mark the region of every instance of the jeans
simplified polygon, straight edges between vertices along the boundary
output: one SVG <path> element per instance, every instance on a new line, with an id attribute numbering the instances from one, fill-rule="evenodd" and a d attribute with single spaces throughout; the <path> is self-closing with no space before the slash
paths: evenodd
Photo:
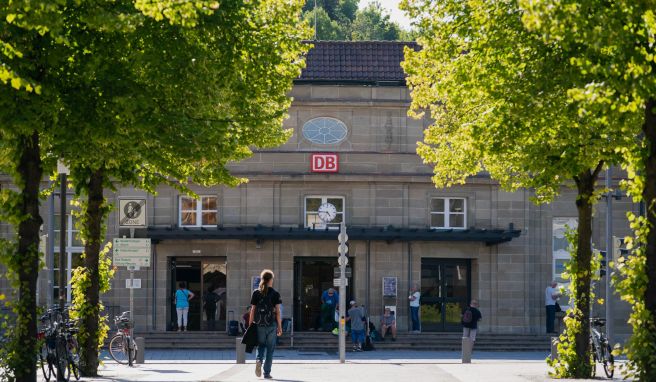
<path id="1" fill-rule="evenodd" d="M 556 311 L 555 305 L 546 305 L 546 329 L 547 333 L 552 333 L 555 331 L 554 328 L 555 315 Z"/>
<path id="2" fill-rule="evenodd" d="M 178 323 L 178 328 L 181 329 L 182 327 L 186 327 L 188 323 L 188 313 L 189 309 L 190 308 L 187 307 L 183 308 L 176 308 L 177 317 Z"/>
<path id="3" fill-rule="evenodd" d="M 419 316 L 419 307 L 412 307 L 411 305 L 410 310 L 411 311 L 412 329 L 414 331 L 419 331 L 420 329 Z"/>
<path id="4" fill-rule="evenodd" d="M 364 344 L 365 338 L 365 331 L 363 330 L 351 330 L 352 343 L 357 344 Z"/>
<path id="5" fill-rule="evenodd" d="M 259 343 L 257 351 L 257 360 L 261 362 L 264 361 L 263 369 L 264 371 L 264 375 L 270 375 L 273 358 L 273 353 L 275 349 L 277 334 L 277 323 L 270 326 L 257 326 L 258 342 Z M 265 350 L 266 352 L 266 358 L 265 355 Z"/>
<path id="6" fill-rule="evenodd" d="M 469 337 L 473 343 L 474 342 L 476 341 L 477 328 L 469 328 L 463 327 L 463 337 Z"/>

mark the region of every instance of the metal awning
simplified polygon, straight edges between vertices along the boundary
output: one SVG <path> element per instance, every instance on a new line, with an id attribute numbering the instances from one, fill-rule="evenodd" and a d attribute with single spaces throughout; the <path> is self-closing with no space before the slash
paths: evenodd
<path id="1" fill-rule="evenodd" d="M 298 227 L 263 226 L 247 226 L 227 227 L 219 226 L 215 228 L 150 228 L 142 232 L 138 232 L 138 236 L 151 238 L 155 242 L 166 240 L 337 240 L 338 231 L 331 229 L 314 229 Z M 522 230 L 516 230 L 511 223 L 507 229 L 485 229 L 472 227 L 468 229 L 434 229 L 383 227 L 367 227 L 347 226 L 347 231 L 350 240 L 367 240 L 392 242 L 397 241 L 435 241 L 458 242 L 483 242 L 487 245 L 493 245 L 509 241 L 520 236 Z"/>

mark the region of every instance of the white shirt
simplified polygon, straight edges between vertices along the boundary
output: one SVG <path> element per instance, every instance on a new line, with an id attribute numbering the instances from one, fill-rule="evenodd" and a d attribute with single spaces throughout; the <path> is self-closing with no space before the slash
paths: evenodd
<path id="1" fill-rule="evenodd" d="M 416 291 L 410 296 L 412 296 L 416 299 L 410 301 L 409 303 L 410 307 L 419 307 L 420 305 L 420 292 Z"/>
<path id="2" fill-rule="evenodd" d="M 554 299 L 553 296 L 554 294 L 558 294 L 559 290 L 550 286 L 548 286 L 545 291 L 545 305 L 555 305 L 558 299 L 559 298 Z"/>

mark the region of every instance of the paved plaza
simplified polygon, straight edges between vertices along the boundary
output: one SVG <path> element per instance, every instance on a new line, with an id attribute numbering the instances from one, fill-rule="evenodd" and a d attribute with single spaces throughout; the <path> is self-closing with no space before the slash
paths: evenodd
<path id="1" fill-rule="evenodd" d="M 347 354 L 347 364 L 339 364 L 337 353 L 280 351 L 276 352 L 272 373 L 274 380 L 286 382 L 321 382 L 340 381 L 379 382 L 388 381 L 419 382 L 423 381 L 460 382 L 485 381 L 490 382 L 535 382 L 552 380 L 547 376 L 546 353 L 538 352 L 476 352 L 472 364 L 462 364 L 457 352 L 445 352 L 379 351 Z M 89 381 L 132 381 L 165 382 L 173 381 L 242 382 L 264 380 L 254 376 L 254 355 L 247 356 L 247 365 L 235 365 L 235 352 L 202 350 L 190 350 L 164 351 L 152 350 L 147 353 L 146 363 L 132 368 L 117 364 L 103 355 L 104 363 L 100 370 L 101 378 L 83 379 Z M 603 375 L 603 371 L 598 367 L 598 381 Z M 621 376 L 616 375 L 615 380 L 620 380 Z"/>

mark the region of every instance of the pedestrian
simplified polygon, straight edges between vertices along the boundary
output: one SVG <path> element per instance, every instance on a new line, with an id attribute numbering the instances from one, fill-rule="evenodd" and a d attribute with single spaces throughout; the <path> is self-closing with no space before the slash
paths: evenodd
<path id="1" fill-rule="evenodd" d="M 348 311 L 348 317 L 346 317 L 346 321 L 350 321 L 351 325 L 351 334 L 353 345 L 353 351 L 362 351 L 362 346 L 365 340 L 365 331 L 364 312 L 362 308 L 358 306 L 355 301 L 350 301 L 350 308 Z"/>
<path id="2" fill-rule="evenodd" d="M 419 291 L 417 284 L 414 284 L 410 290 L 410 294 L 408 298 L 411 316 L 412 326 L 412 333 L 420 333 L 420 325 L 419 314 L 421 293 Z"/>
<path id="3" fill-rule="evenodd" d="M 395 316 L 391 309 L 386 307 L 384 311 L 384 315 L 381 319 L 381 339 L 383 342 L 388 331 L 390 331 L 392 335 L 392 341 L 396 341 L 397 332 Z"/>
<path id="4" fill-rule="evenodd" d="M 272 379 L 271 370 L 273 358 L 273 354 L 276 344 L 276 337 L 282 335 L 282 326 L 280 310 L 280 305 L 282 302 L 280 294 L 273 287 L 274 275 L 272 271 L 266 269 L 261 272 L 259 288 L 253 292 L 251 300 L 251 307 L 249 321 L 252 325 L 257 325 L 258 347 L 255 373 L 258 378 L 262 375 L 262 367 L 263 365 L 265 379 Z"/>
<path id="5" fill-rule="evenodd" d="M 470 304 L 463 312 L 461 321 L 463 328 L 463 337 L 469 337 L 473 344 L 476 340 L 477 328 L 478 321 L 482 320 L 482 315 L 478 308 L 479 305 L 477 300 L 471 300 Z"/>
<path id="6" fill-rule="evenodd" d="M 213 292 L 213 288 L 210 286 L 207 291 L 207 292 L 203 297 L 203 306 L 206 314 L 208 325 L 208 330 L 212 331 L 215 330 L 215 325 L 217 306 L 217 302 L 221 299 L 217 294 Z"/>
<path id="7" fill-rule="evenodd" d="M 175 295 L 175 302 L 179 332 L 187 330 L 188 321 L 189 301 L 195 297 L 194 293 L 186 289 L 186 283 L 182 280 L 178 285 Z"/>
<path id="8" fill-rule="evenodd" d="M 339 302 L 339 295 L 334 288 L 330 288 L 322 293 L 321 300 L 321 325 L 323 331 L 332 331 L 335 327 L 335 314 L 337 306 Z"/>
<path id="9" fill-rule="evenodd" d="M 545 294 L 546 318 L 546 330 L 547 334 L 556 334 L 554 328 L 555 314 L 557 310 L 558 300 L 562 295 L 559 290 L 557 281 L 552 280 L 550 285 L 546 287 Z"/>

